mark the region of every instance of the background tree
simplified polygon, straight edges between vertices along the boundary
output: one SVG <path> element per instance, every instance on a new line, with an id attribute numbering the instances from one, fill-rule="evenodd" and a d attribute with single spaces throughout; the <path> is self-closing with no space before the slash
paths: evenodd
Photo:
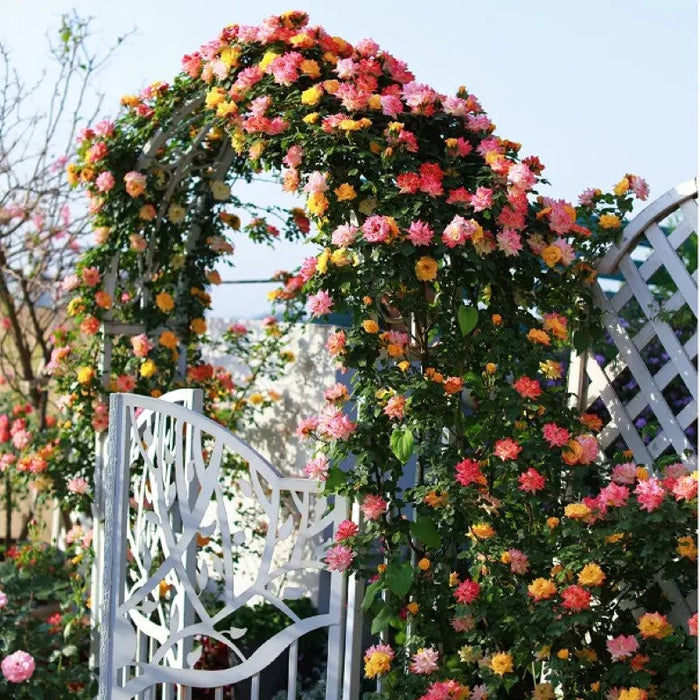
<path id="1" fill-rule="evenodd" d="M 9 411 L 19 406 L 28 405 L 34 421 L 39 432 L 46 428 L 49 402 L 48 374 L 57 331 L 63 320 L 63 290 L 88 227 L 87 214 L 68 184 L 64 167 L 82 126 L 93 121 L 101 105 L 101 97 L 94 88 L 98 72 L 124 38 L 99 53 L 90 48 L 90 21 L 72 13 L 62 17 L 58 33 L 48 39 L 51 62 L 35 82 L 25 78 L 13 64 L 12 50 L 0 41 L 0 382 L 6 389 L 3 403 Z M 9 537 L 13 487 L 9 471 L 5 470 L 5 535 Z"/>

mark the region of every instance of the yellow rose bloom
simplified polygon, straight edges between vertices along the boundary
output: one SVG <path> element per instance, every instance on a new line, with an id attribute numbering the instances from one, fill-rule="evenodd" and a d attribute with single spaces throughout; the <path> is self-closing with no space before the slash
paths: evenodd
<path id="1" fill-rule="evenodd" d="M 485 365 L 485 370 L 486 374 L 491 375 L 495 374 L 497 370 L 497 365 L 494 363 L 490 362 Z"/>
<path id="2" fill-rule="evenodd" d="M 430 256 L 423 256 L 415 263 L 415 275 L 419 281 L 431 281 L 435 279 L 437 275 L 437 270 L 438 266 L 436 261 Z"/>
<path id="3" fill-rule="evenodd" d="M 300 65 L 300 69 L 303 74 L 308 76 L 313 79 L 320 77 L 321 73 L 319 65 L 315 60 L 311 59 L 307 59 L 302 61 Z"/>
<path id="4" fill-rule="evenodd" d="M 365 657 L 365 677 L 369 679 L 373 678 L 379 675 L 387 673 L 390 670 L 392 657 L 389 653 L 379 650 L 375 650 L 370 655 Z"/>
<path id="5" fill-rule="evenodd" d="M 578 583 L 582 586 L 601 586 L 603 583 L 606 577 L 600 566 L 595 563 L 590 563 L 585 565 L 581 572 L 578 575 Z"/>
<path id="6" fill-rule="evenodd" d="M 350 264 L 352 262 L 348 255 L 348 253 L 346 249 L 341 248 L 334 251 L 333 252 L 330 257 L 330 262 L 334 265 L 338 267 L 343 267 Z"/>
<path id="7" fill-rule="evenodd" d="M 161 334 L 159 338 L 159 344 L 171 350 L 176 350 L 178 342 L 177 336 L 173 332 L 169 330 L 164 330 Z"/>
<path id="8" fill-rule="evenodd" d="M 556 586 L 553 581 L 541 577 L 535 579 L 528 587 L 529 595 L 536 601 L 544 600 L 549 598 L 556 594 L 557 590 Z"/>
<path id="9" fill-rule="evenodd" d="M 621 224 L 621 221 L 616 215 L 612 214 L 604 214 L 600 216 L 599 223 L 600 227 L 607 230 L 620 228 Z"/>
<path id="10" fill-rule="evenodd" d="M 417 614 L 419 610 L 419 605 L 414 602 L 410 602 L 406 607 L 409 613 L 413 615 Z"/>
<path id="11" fill-rule="evenodd" d="M 154 361 L 149 359 L 142 363 L 139 371 L 141 376 L 145 378 L 148 378 L 154 375 L 157 371 L 157 367 Z"/>
<path id="12" fill-rule="evenodd" d="M 362 322 L 363 329 L 368 333 L 373 334 L 379 332 L 379 327 L 376 321 L 372 319 L 367 319 Z"/>
<path id="13" fill-rule="evenodd" d="M 327 199 L 323 192 L 313 192 L 308 197 L 306 206 L 308 211 L 312 214 L 318 216 L 322 216 L 327 211 L 329 204 Z"/>
<path id="14" fill-rule="evenodd" d="M 544 331 L 537 329 L 532 328 L 527 334 L 527 339 L 531 342 L 541 344 L 545 346 L 550 346 L 551 342 L 549 335 Z"/>
<path id="15" fill-rule="evenodd" d="M 693 538 L 690 536 L 683 536 L 679 538 L 678 537 L 676 551 L 681 557 L 685 557 L 693 561 L 697 559 L 698 550 Z"/>
<path id="16" fill-rule="evenodd" d="M 547 526 L 551 529 L 553 529 L 559 525 L 560 521 L 560 519 L 556 517 L 550 517 L 546 519 Z"/>
<path id="17" fill-rule="evenodd" d="M 88 384 L 94 379 L 95 375 L 95 371 L 93 367 L 87 366 L 83 366 L 78 368 L 77 373 L 77 379 L 78 383 L 83 384 Z"/>
<path id="18" fill-rule="evenodd" d="M 71 299 L 67 307 L 67 315 L 71 317 L 75 316 L 84 312 L 85 308 L 84 300 L 80 297 L 76 297 Z"/>
<path id="19" fill-rule="evenodd" d="M 274 59 L 280 55 L 275 52 L 270 50 L 265 53 L 259 64 L 259 67 L 262 72 L 265 72 L 267 68 Z"/>
<path id="20" fill-rule="evenodd" d="M 325 274 L 328 268 L 328 264 L 331 256 L 330 249 L 326 248 L 317 256 L 316 267 L 316 272 L 320 274 Z"/>
<path id="21" fill-rule="evenodd" d="M 553 268 L 562 258 L 562 249 L 554 245 L 550 245 L 542 250 L 541 255 L 542 259 L 549 268 Z"/>
<path id="22" fill-rule="evenodd" d="M 260 393 L 256 392 L 256 393 L 251 394 L 249 398 L 250 403 L 255 404 L 253 405 L 258 405 L 262 403 L 264 399 L 263 395 Z"/>
<path id="23" fill-rule="evenodd" d="M 216 108 L 218 105 L 226 99 L 226 92 L 223 88 L 215 87 L 208 91 L 205 100 L 205 104 L 207 108 L 212 109 Z"/>
<path id="24" fill-rule="evenodd" d="M 335 188 L 334 192 L 338 201 L 347 201 L 355 199 L 357 196 L 356 192 L 354 188 L 351 184 L 347 183 L 342 183 L 339 187 Z"/>
<path id="25" fill-rule="evenodd" d="M 648 700 L 648 693 L 644 690 L 637 687 L 629 687 L 631 688 L 621 690 L 617 700 Z"/>
<path id="26" fill-rule="evenodd" d="M 207 325 L 205 319 L 201 318 L 194 318 L 190 323 L 190 328 L 195 334 L 200 335 L 205 333 L 207 329 Z"/>
<path id="27" fill-rule="evenodd" d="M 301 103 L 304 105 L 313 106 L 317 105 L 323 95 L 323 90 L 321 86 L 317 85 L 313 85 L 305 90 L 301 93 Z"/>
<path id="28" fill-rule="evenodd" d="M 569 653 L 568 649 L 560 649 L 556 654 L 557 658 L 562 659 L 560 660 L 565 660 L 569 658 Z"/>
<path id="29" fill-rule="evenodd" d="M 313 124 L 317 122 L 321 115 L 317 112 L 313 112 L 305 116 L 302 121 L 307 124 Z"/>
<path id="30" fill-rule="evenodd" d="M 168 313 L 173 310 L 174 306 L 174 299 L 169 293 L 165 292 L 161 292 L 156 296 L 155 301 L 157 307 L 164 313 Z"/>
<path id="31" fill-rule="evenodd" d="M 582 519 L 587 517 L 591 514 L 591 510 L 583 503 L 574 503 L 566 506 L 565 509 L 565 516 L 574 519 Z"/>
<path id="32" fill-rule="evenodd" d="M 470 532 L 476 537 L 480 539 L 487 539 L 491 537 L 495 534 L 495 530 L 488 524 L 484 523 L 478 523 L 470 527 Z"/>
<path id="33" fill-rule="evenodd" d="M 619 196 L 623 195 L 629 191 L 630 184 L 628 178 L 625 176 L 614 186 L 613 191 L 615 195 Z"/>
<path id="34" fill-rule="evenodd" d="M 417 564 L 418 568 L 422 571 L 426 571 L 430 568 L 431 564 L 430 560 L 426 558 L 423 558 L 419 560 Z"/>
<path id="35" fill-rule="evenodd" d="M 513 671 L 513 661 L 512 656 L 508 653 L 503 652 L 492 655 L 489 667 L 495 674 L 502 676 Z"/>

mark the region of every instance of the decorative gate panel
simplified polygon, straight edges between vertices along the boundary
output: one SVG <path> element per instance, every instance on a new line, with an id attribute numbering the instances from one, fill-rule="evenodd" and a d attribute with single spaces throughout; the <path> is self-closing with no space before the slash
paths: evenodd
<path id="1" fill-rule="evenodd" d="M 578 397 L 581 410 L 604 407 L 606 422 L 598 438 L 603 451 L 622 443 L 632 450 L 637 461 L 649 465 L 668 450 L 679 454 L 689 466 L 696 465 L 696 447 L 687 434 L 697 420 L 697 184 L 691 181 L 670 191 L 647 207 L 626 227 L 622 241 L 611 248 L 598 265 L 599 281 L 595 287 L 596 302 L 603 312 L 602 319 L 608 336 L 607 347 L 614 352 L 588 352 L 574 361 L 570 375 L 570 390 Z"/>
<path id="2" fill-rule="evenodd" d="M 288 698 L 295 698 L 298 641 L 303 635 L 325 628 L 328 634 L 327 698 L 340 698 L 343 649 L 345 587 L 341 573 L 326 573 L 322 555 L 336 524 L 345 517 L 345 503 L 340 499 L 330 508 L 315 481 L 283 477 L 254 450 L 213 421 L 182 406 L 142 396 L 117 394 L 111 395 L 109 460 L 106 471 L 104 600 L 99 698 L 187 698 L 192 687 L 218 688 L 250 679 L 252 699 L 259 697 L 260 672 L 288 651 Z M 235 612 L 257 601 L 276 607 L 290 624 L 256 648 L 246 644 L 246 629 L 235 626 Z M 321 579 L 329 576 L 329 600 L 324 611 L 301 618 L 289 602 L 317 590 Z M 197 668 L 203 640 L 215 641 L 228 648 L 228 667 L 215 670 Z"/>

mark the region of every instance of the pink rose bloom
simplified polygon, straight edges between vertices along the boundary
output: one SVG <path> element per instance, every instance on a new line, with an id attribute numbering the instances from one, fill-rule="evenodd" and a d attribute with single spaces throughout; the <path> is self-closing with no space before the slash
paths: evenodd
<path id="1" fill-rule="evenodd" d="M 580 444 L 583 449 L 583 453 L 579 461 L 580 464 L 589 464 L 593 462 L 597 459 L 599 451 L 599 445 L 595 437 L 591 435 L 581 435 L 576 437 L 576 441 Z"/>
<path id="2" fill-rule="evenodd" d="M 390 222 L 387 218 L 381 215 L 373 215 L 366 219 L 362 226 L 363 237 L 369 242 L 376 243 L 386 242 L 390 237 L 392 233 Z"/>
<path id="3" fill-rule="evenodd" d="M 432 648 L 421 648 L 412 656 L 412 660 L 408 669 L 413 673 L 421 675 L 427 675 L 437 670 L 439 655 L 438 651 Z"/>
<path id="4" fill-rule="evenodd" d="M 324 560 L 329 570 L 343 572 L 350 566 L 354 558 L 354 552 L 349 548 L 340 544 L 332 547 L 326 552 L 326 556 Z"/>
<path id="5" fill-rule="evenodd" d="M 607 649 L 611 655 L 612 661 L 617 661 L 632 656 L 637 650 L 639 645 L 634 635 L 627 636 L 621 635 L 606 642 Z"/>
<path id="6" fill-rule="evenodd" d="M 328 458 L 324 455 L 321 455 L 307 462 L 304 468 L 304 472 L 309 478 L 316 479 L 320 481 L 324 481 L 327 479 L 329 462 Z"/>
<path id="7" fill-rule="evenodd" d="M 301 164 L 303 156 L 303 148 L 298 145 L 292 145 L 288 150 L 282 162 L 289 168 L 297 168 Z"/>
<path id="8" fill-rule="evenodd" d="M 521 397 L 533 400 L 537 398 L 541 395 L 542 391 L 539 381 L 523 376 L 513 383 L 513 387 Z"/>
<path id="9" fill-rule="evenodd" d="M 430 226 L 430 225 L 422 221 L 413 221 L 408 230 L 407 239 L 411 241 L 416 246 L 428 245 L 434 237 L 434 232 Z"/>
<path id="10" fill-rule="evenodd" d="M 295 431 L 296 436 L 302 439 L 306 438 L 318 428 L 319 422 L 318 417 L 308 417 L 300 420 Z"/>
<path id="11" fill-rule="evenodd" d="M 525 163 L 519 163 L 510 166 L 508 170 L 507 177 L 508 180 L 513 186 L 523 190 L 530 190 L 536 181 L 536 177 Z"/>
<path id="12" fill-rule="evenodd" d="M 332 410 L 325 410 L 319 419 L 318 430 L 323 436 L 342 441 L 347 440 L 357 427 L 357 424 L 352 421 L 340 410 L 329 407 Z"/>
<path id="13" fill-rule="evenodd" d="M 614 466 L 612 473 L 612 480 L 618 484 L 634 484 L 637 479 L 637 465 L 632 462 L 616 465 Z"/>
<path id="14" fill-rule="evenodd" d="M 456 632 L 464 632 L 471 631 L 475 626 L 475 621 L 472 615 L 464 615 L 455 618 L 451 621 L 451 625 Z"/>
<path id="15" fill-rule="evenodd" d="M 91 267 L 83 269 L 82 274 L 82 278 L 84 283 L 89 286 L 92 287 L 99 283 L 100 279 L 100 274 L 96 267 Z"/>
<path id="16" fill-rule="evenodd" d="M 461 215 L 456 215 L 444 230 L 442 236 L 442 240 L 448 248 L 452 248 L 463 244 L 474 235 L 474 233 L 481 230 L 481 226 L 473 219 L 466 220 Z"/>
<path id="17" fill-rule="evenodd" d="M 133 198 L 140 196 L 145 191 L 146 185 L 146 175 L 137 171 L 129 171 L 124 177 L 125 187 L 128 194 Z"/>
<path id="18" fill-rule="evenodd" d="M 381 95 L 380 100 L 383 114 L 394 118 L 404 111 L 403 103 L 400 98 L 394 95 Z"/>
<path id="19" fill-rule="evenodd" d="M 477 599 L 480 593 L 481 587 L 479 583 L 471 579 L 467 579 L 460 583 L 454 591 L 453 594 L 457 602 L 463 604 L 470 604 Z"/>
<path id="20" fill-rule="evenodd" d="M 657 509 L 663 501 L 666 493 L 660 482 L 657 478 L 653 477 L 647 480 L 639 482 L 634 492 L 637 497 L 640 509 L 651 512 Z"/>
<path id="21" fill-rule="evenodd" d="M 561 595 L 563 602 L 563 607 L 574 611 L 578 611 L 590 608 L 591 593 L 584 588 L 578 585 L 572 585 L 562 590 Z"/>
<path id="22" fill-rule="evenodd" d="M 564 266 L 569 266 L 575 259 L 575 252 L 573 248 L 567 241 L 562 238 L 558 238 L 552 243 L 562 251 L 562 257 L 560 262 Z"/>
<path id="23" fill-rule="evenodd" d="M 121 393 L 127 393 L 132 392 L 136 385 L 136 379 L 131 376 L 122 374 L 118 376 L 115 382 L 116 390 Z"/>
<path id="24" fill-rule="evenodd" d="M 522 451 L 522 447 L 517 442 L 510 438 L 507 438 L 496 441 L 494 448 L 494 454 L 503 461 L 517 459 L 518 455 Z"/>
<path id="25" fill-rule="evenodd" d="M 10 682 L 15 683 L 20 683 L 30 678 L 35 670 L 35 662 L 33 657 L 29 654 L 21 650 L 19 650 L 4 658 L 0 664 L 0 668 L 4 677 Z"/>
<path id="26" fill-rule="evenodd" d="M 499 250 L 500 250 L 508 257 L 517 256 L 523 247 L 521 236 L 518 232 L 512 229 L 505 229 L 505 230 L 497 234 L 496 238 Z"/>
<path id="27" fill-rule="evenodd" d="M 25 448 L 30 444 L 32 437 L 31 433 L 24 429 L 17 431 L 13 433 L 12 438 L 12 442 L 16 449 L 21 450 Z"/>
<path id="28" fill-rule="evenodd" d="M 688 619 L 689 635 L 697 637 L 698 635 L 697 622 L 697 618 L 698 614 L 696 613 Z"/>
<path id="29" fill-rule="evenodd" d="M 555 423 L 548 423 L 543 426 L 542 432 L 544 440 L 553 448 L 556 447 L 561 447 L 567 444 L 570 438 L 570 433 L 566 428 L 560 427 Z"/>
<path id="30" fill-rule="evenodd" d="M 406 404 L 406 398 L 403 396 L 394 396 L 389 399 L 383 410 L 384 414 L 395 420 L 401 420 L 404 415 Z"/>
<path id="31" fill-rule="evenodd" d="M 325 347 L 329 354 L 333 357 L 337 357 L 345 352 L 346 337 L 345 332 L 341 330 L 330 334 L 326 342 Z"/>
<path id="32" fill-rule="evenodd" d="M 4 608 L 6 606 L 8 602 L 8 598 L 6 594 L 2 591 L 0 591 L 0 609 Z"/>
<path id="33" fill-rule="evenodd" d="M 387 510 L 388 503 L 381 496 L 370 494 L 365 496 L 361 505 L 361 509 L 365 517 L 371 521 L 379 519 Z"/>
<path id="34" fill-rule="evenodd" d="M 590 206 L 593 204 L 593 200 L 596 195 L 596 190 L 593 188 L 588 188 L 581 193 L 578 198 L 578 201 L 581 206 Z"/>
<path id="35" fill-rule="evenodd" d="M 608 506 L 621 507 L 625 505 L 629 496 L 629 490 L 626 486 L 618 485 L 613 482 L 609 484 L 600 491 L 597 498 L 598 503 L 602 510 L 606 510 Z"/>
<path id="36" fill-rule="evenodd" d="M 642 201 L 647 199 L 650 191 L 647 182 L 641 177 L 634 175 L 628 175 L 630 186 L 636 197 Z"/>
<path id="37" fill-rule="evenodd" d="M 507 550 L 510 557 L 510 568 L 513 573 L 520 574 L 525 574 L 529 568 L 529 558 L 525 553 L 517 549 L 511 549 Z"/>
<path id="38" fill-rule="evenodd" d="M 487 700 L 489 696 L 488 689 L 485 684 L 481 684 L 474 687 L 470 696 L 470 700 Z"/>
<path id="39" fill-rule="evenodd" d="M 455 478 L 457 482 L 464 486 L 468 486 L 473 483 L 482 484 L 486 484 L 486 479 L 484 475 L 481 471 L 480 466 L 478 461 L 467 458 L 458 463 L 455 467 Z"/>
<path id="40" fill-rule="evenodd" d="M 319 317 L 330 312 L 333 307 L 334 303 L 329 293 L 324 290 L 320 290 L 317 294 L 309 296 L 308 303 L 309 310 L 313 317 Z"/>
<path id="41" fill-rule="evenodd" d="M 348 392 L 347 388 L 343 383 L 338 382 L 324 391 L 324 397 L 327 401 L 334 402 L 341 400 L 348 400 Z"/>
<path id="42" fill-rule="evenodd" d="M 61 284 L 61 290 L 64 292 L 72 291 L 74 289 L 80 286 L 80 280 L 77 275 L 73 274 L 68 274 L 63 280 Z"/>
<path id="43" fill-rule="evenodd" d="M 340 79 L 345 80 L 352 78 L 357 73 L 358 65 L 350 58 L 338 59 L 334 70 Z"/>
<path id="44" fill-rule="evenodd" d="M 268 67 L 268 72 L 272 73 L 274 79 L 277 84 L 288 86 L 295 82 L 299 76 L 299 65 L 304 60 L 302 55 L 297 52 L 289 52 L 274 59 Z"/>
<path id="45" fill-rule="evenodd" d="M 520 485 L 518 488 L 522 491 L 534 494 L 545 486 L 545 479 L 537 470 L 531 467 L 527 471 L 520 474 L 518 478 Z"/>
<path id="46" fill-rule="evenodd" d="M 352 244 L 356 240 L 357 234 L 359 229 L 355 226 L 348 224 L 340 226 L 333 231 L 331 238 L 333 244 L 340 247 L 346 247 Z"/>
<path id="47" fill-rule="evenodd" d="M 328 185 L 326 181 L 327 177 L 327 173 L 322 173 L 319 171 L 314 171 L 309 176 L 306 184 L 302 190 L 306 193 L 320 193 L 328 190 Z"/>
<path id="48" fill-rule="evenodd" d="M 69 479 L 66 486 L 69 492 L 82 495 L 82 494 L 86 494 L 89 490 L 89 485 L 86 479 L 82 477 L 74 477 Z"/>
<path id="49" fill-rule="evenodd" d="M 105 171 L 99 174 L 95 180 L 95 184 L 99 192 L 104 193 L 108 192 L 114 187 L 115 183 L 115 179 L 113 175 L 110 171 Z"/>
<path id="50" fill-rule="evenodd" d="M 141 358 L 146 357 L 153 346 L 151 342 L 145 334 L 140 334 L 131 338 L 131 343 L 134 355 Z"/>
<path id="51" fill-rule="evenodd" d="M 674 495 L 676 500 L 691 500 L 697 496 L 698 486 L 697 480 L 692 475 L 687 475 L 679 478 L 672 488 L 672 492 Z"/>
<path id="52" fill-rule="evenodd" d="M 352 521 L 346 519 L 339 524 L 335 534 L 335 540 L 340 542 L 341 541 L 357 535 L 359 531 L 358 525 Z"/>
<path id="53" fill-rule="evenodd" d="M 115 129 L 115 125 L 113 121 L 108 120 L 104 119 L 106 120 L 102 120 L 95 125 L 94 130 L 95 135 L 99 136 L 110 137 L 113 135 Z"/>

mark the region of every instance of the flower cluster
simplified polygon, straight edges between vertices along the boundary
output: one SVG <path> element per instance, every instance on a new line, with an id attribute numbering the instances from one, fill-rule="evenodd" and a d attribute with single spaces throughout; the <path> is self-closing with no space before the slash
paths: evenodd
<path id="1" fill-rule="evenodd" d="M 660 571 L 685 594 L 694 588 L 696 477 L 674 461 L 643 467 L 622 456 L 614 466 L 598 464 L 597 418 L 572 409 L 563 377 L 566 353 L 586 346 L 599 329 L 591 293 L 596 257 L 618 237 L 634 197 L 647 198 L 644 180 L 628 174 L 608 193 L 588 190 L 577 205 L 538 194 L 544 167 L 536 156 L 522 156 L 520 144 L 500 136 L 477 99 L 464 88 L 446 96 L 417 81 L 406 65 L 369 39 L 350 45 L 294 12 L 267 19 L 258 27 L 232 25 L 183 61 L 184 75 L 123 99 L 124 111 L 109 127 L 86 131 L 68 175 L 87 189 L 98 244 L 86 253 L 68 284 L 74 294 L 67 311 L 88 335 L 103 320 L 138 326 L 138 331 L 116 341 L 111 376 L 97 376 L 95 342 L 54 359 L 65 379 L 67 403 L 86 423 L 101 422 L 102 387 L 126 387 L 155 395 L 178 382 L 175 355 L 186 351 L 193 382 L 210 378 L 196 356 L 216 261 L 233 250 L 229 236 L 242 222 L 228 207 L 242 207 L 228 183 L 264 169 L 304 202 L 287 217 L 288 229 L 307 234 L 320 248 L 274 295 L 281 300 L 307 300 L 311 317 L 346 312 L 349 325 L 330 334 L 326 349 L 352 380 L 327 388 L 325 409 L 300 421 L 297 434 L 314 449 L 304 472 L 327 488 L 360 500 L 363 523 L 345 523 L 325 558 L 330 570 L 356 570 L 370 582 L 364 604 L 374 634 L 384 635 L 364 653 L 366 678 L 381 678 L 384 697 L 427 698 L 550 697 L 614 698 L 683 696 L 692 680 L 695 620 L 671 623 L 669 600 L 656 582 Z M 277 238 L 277 228 L 255 217 L 247 226 L 256 241 Z M 230 177 L 220 175 L 221 154 L 233 149 Z M 177 165 L 184 149 L 191 161 L 185 178 Z M 348 457 L 355 459 L 352 471 L 340 469 Z"/>

